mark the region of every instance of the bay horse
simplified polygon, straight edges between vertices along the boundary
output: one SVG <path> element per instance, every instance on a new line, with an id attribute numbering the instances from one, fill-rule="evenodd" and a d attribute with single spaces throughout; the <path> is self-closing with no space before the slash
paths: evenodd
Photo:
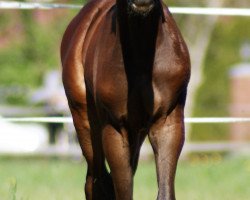
<path id="1" fill-rule="evenodd" d="M 184 141 L 184 108 L 190 73 L 190 62 L 188 50 L 179 30 L 166 5 L 160 0 L 91 0 L 85 5 L 71 22 L 65 31 L 61 45 L 61 58 L 63 69 L 63 83 L 80 145 L 88 166 L 85 187 L 86 199 L 106 199 L 129 200 L 133 199 L 133 177 L 136 171 L 139 157 L 140 149 L 144 140 L 148 135 L 155 156 L 158 186 L 158 200 L 171 200 L 175 199 L 174 183 L 177 163 Z"/>

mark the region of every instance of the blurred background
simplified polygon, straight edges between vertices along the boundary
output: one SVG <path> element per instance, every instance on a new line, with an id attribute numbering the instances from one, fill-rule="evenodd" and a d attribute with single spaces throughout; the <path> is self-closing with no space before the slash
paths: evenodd
<path id="1" fill-rule="evenodd" d="M 70 117 L 69 111 L 61 81 L 61 68 L 59 52 L 61 38 L 69 22 L 79 9 L 28 10 L 12 9 L 2 9 L 0 0 L 0 199 L 21 199 L 76 200 L 84 198 L 83 187 L 86 170 L 85 160 L 82 158 L 72 123 L 60 123 L 8 122 L 4 118 L 29 117 Z M 186 108 L 186 117 L 250 117 L 250 16 L 222 16 L 173 14 L 188 45 L 192 63 L 192 74 L 190 83 Z M 199 123 L 186 124 L 186 141 L 176 175 L 176 187 L 177 199 L 188 200 L 202 199 L 207 200 L 246 200 L 250 198 L 250 123 Z M 151 148 L 146 141 L 142 149 L 140 165 L 135 178 L 135 199 L 151 200 L 156 198 L 157 188 L 154 161 Z M 165 0 L 169 6 L 188 7 L 213 7 L 250 8 L 250 0 Z M 22 0 L 18 2 L 65 3 L 84 5 L 84 0 L 49 0 L 29 1 Z"/>

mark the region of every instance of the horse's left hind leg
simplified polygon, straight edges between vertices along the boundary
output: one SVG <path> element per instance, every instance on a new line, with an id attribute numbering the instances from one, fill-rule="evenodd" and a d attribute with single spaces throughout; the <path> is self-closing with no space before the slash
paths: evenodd
<path id="1" fill-rule="evenodd" d="M 183 111 L 183 107 L 180 105 L 178 105 L 167 118 L 160 119 L 153 127 L 149 135 L 149 138 L 154 151 L 156 163 L 157 171 L 157 179 L 159 188 L 157 200 L 175 200 L 174 182 L 175 178 L 175 174 L 178 160 L 184 141 L 184 132 Z"/>

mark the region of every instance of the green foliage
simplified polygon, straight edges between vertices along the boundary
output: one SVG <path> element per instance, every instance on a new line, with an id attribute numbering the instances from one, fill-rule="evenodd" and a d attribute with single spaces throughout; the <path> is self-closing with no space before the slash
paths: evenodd
<path id="1" fill-rule="evenodd" d="M 7 25 L 9 22 L 9 16 L 7 15 L 1 15 L 0 20 L 0 30 L 4 30 L 7 26 Z"/>
<path id="2" fill-rule="evenodd" d="M 212 40 L 209 46 L 204 65 L 204 81 L 197 93 L 194 113 L 193 115 L 197 117 L 222 117 L 229 116 L 230 97 L 229 90 L 229 72 L 232 65 L 242 61 L 239 54 L 239 49 L 244 42 L 249 39 L 250 31 L 249 22 L 248 18 L 237 17 L 233 18 L 229 17 L 224 17 L 219 19 L 212 36 Z M 191 140 L 224 140 L 228 138 L 229 129 L 228 125 L 218 124 L 203 124 L 201 125 L 197 124 L 192 126 Z"/>
<path id="3" fill-rule="evenodd" d="M 19 36 L 14 40 L 12 42 L 12 37 L 5 36 L 9 41 L 8 45 L 5 46 L 0 49 L 0 65 L 1 69 L 0 78 L 1 87 L 16 87 L 26 89 L 26 93 L 13 93 L 6 96 L 4 98 L 7 103 L 14 104 L 23 104 L 28 103 L 27 99 L 29 94 L 28 91 L 41 85 L 45 73 L 50 69 L 60 69 L 60 59 L 59 55 L 60 43 L 63 33 L 70 20 L 77 11 L 78 10 L 70 11 L 65 10 L 65 15 L 63 19 L 58 18 L 52 19 L 50 23 L 42 24 L 37 22 L 34 16 L 34 11 L 26 10 L 20 10 L 11 17 L 9 14 L 11 11 L 0 14 L 0 22 L 3 22 L 0 27 L 5 27 L 5 29 L 16 30 L 12 25 L 19 26 L 18 32 Z M 51 12 L 50 10 L 43 12 Z M 15 23 L 16 19 L 19 23 Z"/>

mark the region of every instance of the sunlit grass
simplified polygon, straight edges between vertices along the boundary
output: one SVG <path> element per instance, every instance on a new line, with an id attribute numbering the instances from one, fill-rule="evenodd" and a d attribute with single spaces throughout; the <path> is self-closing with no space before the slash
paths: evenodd
<path id="1" fill-rule="evenodd" d="M 0 200 L 77 200 L 84 199 L 83 186 L 86 170 L 84 162 L 74 162 L 69 160 L 43 159 L 0 159 Z M 245 157 L 230 159 L 221 159 L 220 157 L 206 158 L 194 157 L 188 161 L 181 161 L 177 171 L 176 182 L 176 189 L 177 199 L 182 200 L 248 200 L 250 197 L 250 158 Z M 155 168 L 153 162 L 142 162 L 139 166 L 135 179 L 134 200 L 152 200 L 156 199 L 157 192 L 157 188 Z"/>

